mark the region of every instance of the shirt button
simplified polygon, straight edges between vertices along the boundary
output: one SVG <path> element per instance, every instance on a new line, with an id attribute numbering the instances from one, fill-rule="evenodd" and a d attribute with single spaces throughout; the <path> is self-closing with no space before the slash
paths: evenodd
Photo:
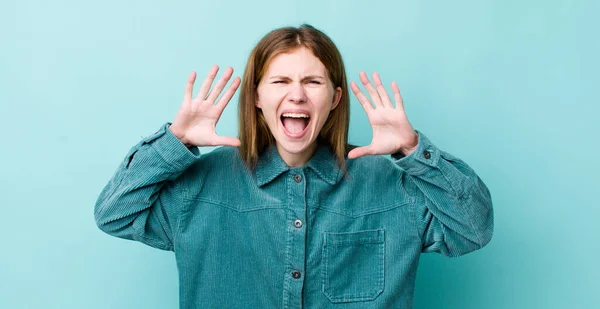
<path id="1" fill-rule="evenodd" d="M 302 226 L 302 221 L 300 220 L 295 220 L 294 222 L 294 226 L 297 228 L 301 228 Z"/>
<path id="2" fill-rule="evenodd" d="M 299 183 L 300 182 L 302 181 L 302 176 L 300 174 L 296 174 L 295 176 L 294 174 L 294 180 Z"/>
<path id="3" fill-rule="evenodd" d="M 423 155 L 425 159 L 430 159 L 431 155 L 429 151 L 425 150 L 424 152 L 423 150 Z"/>
<path id="4" fill-rule="evenodd" d="M 299 271 L 295 270 L 291 273 L 293 278 L 295 279 L 299 279 L 301 277 L 301 273 Z"/>

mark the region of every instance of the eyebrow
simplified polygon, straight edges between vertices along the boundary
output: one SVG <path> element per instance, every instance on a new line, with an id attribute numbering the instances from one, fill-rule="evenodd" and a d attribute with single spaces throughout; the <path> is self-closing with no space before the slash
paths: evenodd
<path id="1" fill-rule="evenodd" d="M 309 75 L 304 77 L 303 76 L 302 80 L 313 79 L 326 79 L 322 76 L 318 75 Z M 276 76 L 269 77 L 270 80 L 275 79 L 290 79 L 289 77 L 280 75 L 276 75 Z"/>

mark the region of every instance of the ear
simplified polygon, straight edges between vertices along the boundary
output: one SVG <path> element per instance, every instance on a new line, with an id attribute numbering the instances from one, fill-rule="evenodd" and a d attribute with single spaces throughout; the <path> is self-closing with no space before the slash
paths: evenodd
<path id="1" fill-rule="evenodd" d="M 342 88 L 340 87 L 336 87 L 335 90 L 333 102 L 331 110 L 335 109 L 341 100 L 342 94 Z"/>
<path id="2" fill-rule="evenodd" d="M 254 90 L 255 92 L 256 99 L 255 101 L 255 105 L 257 108 L 262 109 L 262 108 L 259 97 L 258 90 L 258 85 L 256 85 Z"/>
<path id="3" fill-rule="evenodd" d="M 256 93 L 256 95 L 255 106 L 260 109 L 262 109 L 261 103 L 258 96 L 258 93 Z"/>

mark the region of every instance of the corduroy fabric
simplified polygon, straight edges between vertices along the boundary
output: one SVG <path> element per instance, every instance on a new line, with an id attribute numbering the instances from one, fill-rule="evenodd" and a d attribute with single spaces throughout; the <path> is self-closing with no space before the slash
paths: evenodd
<path id="1" fill-rule="evenodd" d="M 479 177 L 465 162 L 435 147 L 423 133 L 419 132 L 418 149 L 408 156 L 369 156 L 347 161 L 347 175 L 343 175 L 327 147 L 320 146 L 306 166 L 293 168 L 287 166 L 275 149 L 264 151 L 254 172 L 246 169 L 235 147 L 220 147 L 204 155 L 195 147 L 186 148 L 168 129 L 169 123 L 165 123 L 158 132 L 144 139 L 129 151 L 97 199 L 94 215 L 100 229 L 113 236 L 138 241 L 153 247 L 174 252 L 178 269 L 181 308 L 412 308 L 415 278 L 419 257 L 422 252 L 436 252 L 453 258 L 481 248 L 490 241 L 493 231 L 493 209 L 489 190 Z"/>

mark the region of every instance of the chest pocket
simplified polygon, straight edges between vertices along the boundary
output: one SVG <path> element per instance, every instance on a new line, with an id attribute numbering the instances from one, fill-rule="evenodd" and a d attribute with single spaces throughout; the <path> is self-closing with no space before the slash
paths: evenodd
<path id="1" fill-rule="evenodd" d="M 378 229 L 353 232 L 341 233 L 325 232 L 322 255 L 322 293 L 333 303 L 368 301 L 373 300 L 384 291 L 384 282 L 385 229 Z"/>

